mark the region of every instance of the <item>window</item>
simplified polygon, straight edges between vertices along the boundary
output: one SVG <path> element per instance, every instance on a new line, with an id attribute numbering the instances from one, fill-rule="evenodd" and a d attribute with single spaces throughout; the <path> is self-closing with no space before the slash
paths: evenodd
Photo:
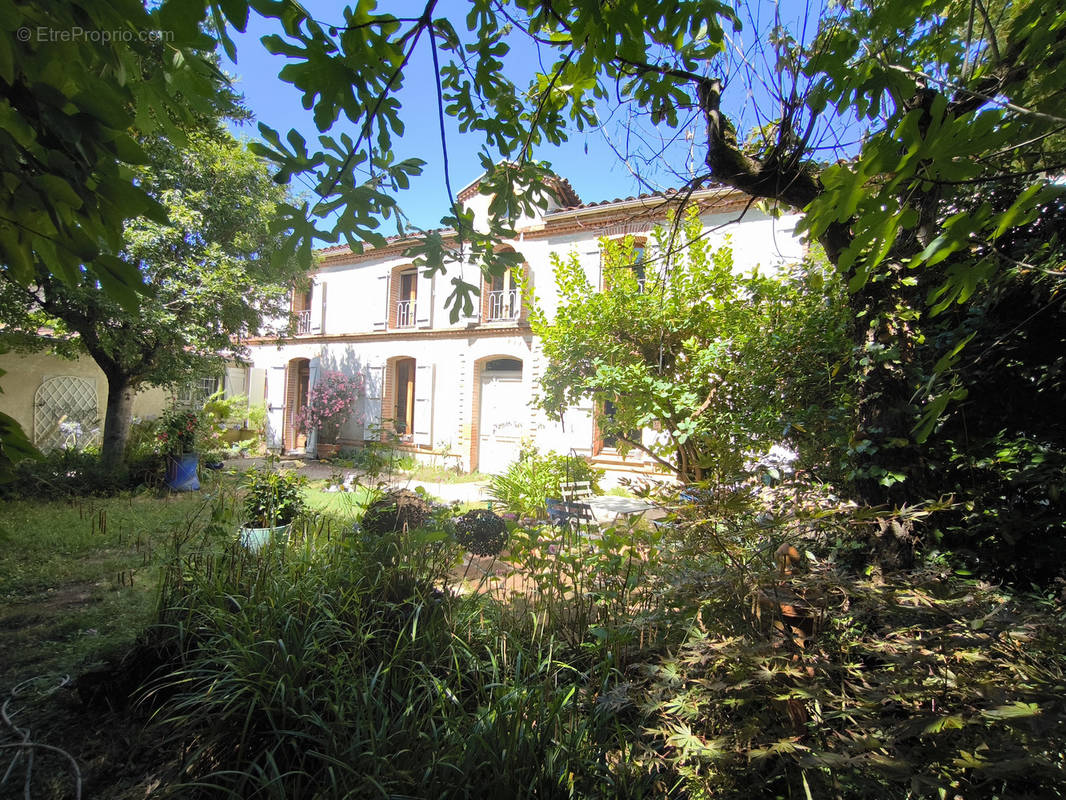
<path id="1" fill-rule="evenodd" d="M 175 398 L 175 404 L 182 407 L 195 408 L 202 407 L 206 400 L 219 389 L 219 379 L 215 377 L 208 377 L 195 380 L 178 387 Z"/>
<path id="2" fill-rule="evenodd" d="M 310 322 L 312 295 L 312 291 L 309 286 L 306 290 L 298 288 L 293 290 L 292 308 L 292 312 L 295 318 L 295 327 L 297 335 L 310 333 Z"/>
<path id="3" fill-rule="evenodd" d="M 395 327 L 413 327 L 415 322 L 417 295 L 417 270 L 411 269 L 401 272 L 398 277 L 397 298 L 394 321 Z"/>
<path id="4" fill-rule="evenodd" d="M 639 429 L 630 429 L 620 433 L 603 433 L 601 439 L 601 449 L 617 449 L 623 437 L 630 442 L 642 442 L 642 431 Z M 616 406 L 610 399 L 603 402 L 601 419 L 605 419 L 609 423 L 613 422 L 616 412 Z"/>
<path id="5" fill-rule="evenodd" d="M 508 269 L 503 275 L 486 277 L 483 288 L 483 319 L 488 322 L 496 321 L 517 320 L 521 312 L 521 294 L 512 271 Z"/>
<path id="6" fill-rule="evenodd" d="M 395 361 L 394 403 L 393 408 L 393 425 L 396 433 L 406 440 L 410 440 L 414 431 L 416 362 L 411 358 L 405 358 Z"/>
<path id="7" fill-rule="evenodd" d="M 645 240 L 628 236 L 621 240 L 613 240 L 606 243 L 606 248 L 600 252 L 603 266 L 603 289 L 608 291 L 630 275 L 635 279 L 637 292 L 644 293 L 646 281 L 646 255 Z M 608 260 L 613 265 L 608 267 Z"/>

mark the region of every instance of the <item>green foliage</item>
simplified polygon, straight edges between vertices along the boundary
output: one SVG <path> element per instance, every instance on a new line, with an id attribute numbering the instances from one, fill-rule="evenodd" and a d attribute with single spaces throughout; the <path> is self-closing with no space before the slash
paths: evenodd
<path id="1" fill-rule="evenodd" d="M 510 511 L 522 517 L 545 519 L 547 515 L 545 501 L 549 498 L 561 498 L 560 485 L 564 483 L 590 481 L 594 492 L 599 491 L 598 482 L 604 471 L 593 468 L 585 459 L 578 457 L 573 458 L 552 452 L 542 454 L 534 447 L 523 449 L 518 458 L 502 474 L 491 476 L 488 489 L 489 496 Z"/>
<path id="2" fill-rule="evenodd" d="M 472 509 L 456 519 L 454 524 L 456 539 L 467 551 L 476 555 L 487 556 L 497 556 L 506 544 L 508 533 L 507 525 L 501 517 L 485 509 Z"/>
<path id="3" fill-rule="evenodd" d="M 746 458 L 786 439 L 815 459 L 842 421 L 845 383 L 836 376 L 848 352 L 846 314 L 840 286 L 824 265 L 812 261 L 802 267 L 781 268 L 777 274 L 737 274 L 729 247 L 712 250 L 703 236 L 698 214 L 692 209 L 678 231 L 657 228 L 645 251 L 645 279 L 639 282 L 632 268 L 634 240 L 601 241 L 606 289 L 598 292 L 590 283 L 575 253 L 553 259 L 560 305 L 551 321 L 537 308 L 531 315 L 534 332 L 541 336 L 549 363 L 541 382 L 543 407 L 554 414 L 590 395 L 600 404 L 611 401 L 615 413 L 596 417 L 602 434 L 619 436 L 619 449 L 640 448 L 688 482 L 711 476 L 724 483 L 740 472 Z M 653 444 L 646 444 L 628 432 L 652 427 L 660 433 Z"/>
<path id="4" fill-rule="evenodd" d="M 125 392 L 144 386 L 166 386 L 221 372 L 224 353 L 234 349 L 234 336 L 260 328 L 265 318 L 283 308 L 296 267 L 290 264 L 271 266 L 271 257 L 279 245 L 271 226 L 275 208 L 286 192 L 271 181 L 265 166 L 215 121 L 213 128 L 190 135 L 181 148 L 160 139 L 142 142 L 151 162 L 137 170 L 138 183 L 167 209 L 168 223 L 139 218 L 126 226 L 120 258 L 136 265 L 151 292 L 133 313 L 101 292 L 90 275 L 78 282 L 58 279 L 41 267 L 35 277 L 36 291 L 27 294 L 14 280 L 0 281 L 4 320 L 10 330 L 35 333 L 44 320 L 60 334 L 73 334 L 108 377 L 108 409 L 103 445 L 105 460 L 121 461 L 132 406 L 119 410 Z M 48 341 L 37 339 L 39 348 Z"/>
<path id="5" fill-rule="evenodd" d="M 254 469 L 246 472 L 242 477 L 244 521 L 246 527 L 266 528 L 289 524 L 305 511 L 306 505 L 303 496 L 303 489 L 307 480 L 295 473 L 266 469 Z"/>
<path id="6" fill-rule="evenodd" d="M 404 489 L 395 489 L 389 491 L 369 505 L 360 525 L 366 533 L 376 536 L 420 528 L 429 520 L 431 508 L 425 497 L 415 492 Z"/>
<path id="7" fill-rule="evenodd" d="M 160 485 L 165 465 L 162 456 L 153 448 L 147 448 L 126 461 L 121 468 L 116 469 L 102 463 L 99 453 L 72 449 L 55 450 L 36 459 L 22 459 L 14 467 L 9 480 L 0 484 L 0 497 L 6 500 L 21 499 L 99 496 L 112 496 L 125 491 Z"/>
<path id="8" fill-rule="evenodd" d="M 284 558 L 254 558 L 239 552 L 220 560 L 209 576 L 176 562 L 168 573 L 157 636 L 173 644 L 177 653 L 146 699 L 171 736 L 191 745 L 184 778 L 212 796 L 315 796 L 335 798 L 381 794 L 454 798 L 479 797 L 489 790 L 519 797 L 569 797 L 589 739 L 590 721 L 584 718 L 577 673 L 560 663 L 550 640 L 527 641 L 495 629 L 480 600 L 435 591 L 423 552 L 448 544 L 448 536 L 424 530 L 368 542 L 366 551 L 357 540 L 327 542 L 309 537 L 289 544 Z M 385 541 L 399 550 L 384 564 L 375 557 Z M 410 564 L 424 565 L 422 572 L 410 572 Z"/>
<path id="9" fill-rule="evenodd" d="M 165 410 L 158 421 L 157 439 L 163 452 L 170 455 L 178 455 L 195 451 L 197 442 L 200 437 L 202 422 L 200 414 L 193 410 L 173 407 Z"/>
<path id="10" fill-rule="evenodd" d="M 118 259 L 126 223 L 141 216 L 165 224 L 167 211 L 140 180 L 135 167 L 150 162 L 139 136 L 157 135 L 180 144 L 187 126 L 199 117 L 213 115 L 223 96 L 223 77 L 208 55 L 215 43 L 194 25 L 168 26 L 160 9 L 151 12 L 138 3 L 60 5 L 33 2 L 8 5 L 4 13 L 10 35 L 0 46 L 0 78 L 4 135 L 0 139 L 0 165 L 14 180 L 0 194 L 0 259 L 5 277 L 27 287 L 37 283 L 40 270 L 72 285 L 82 281 L 82 270 L 89 269 L 100 290 L 132 311 L 144 286 L 135 261 Z M 110 42 L 93 37 L 111 33 Z"/>

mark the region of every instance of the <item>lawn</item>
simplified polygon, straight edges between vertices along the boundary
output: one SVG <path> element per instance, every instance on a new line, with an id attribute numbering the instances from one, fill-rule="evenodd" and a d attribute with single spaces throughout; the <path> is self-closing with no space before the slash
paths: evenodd
<path id="1" fill-rule="evenodd" d="M 209 485 L 204 492 L 185 495 L 139 494 L 108 498 L 86 498 L 58 502 L 22 501 L 5 503 L 0 518 L 0 652 L 6 654 L 0 663 L 0 686 L 7 686 L 40 673 L 68 673 L 96 655 L 130 643 L 150 619 L 155 606 L 159 565 L 179 540 L 211 514 L 213 496 Z"/>

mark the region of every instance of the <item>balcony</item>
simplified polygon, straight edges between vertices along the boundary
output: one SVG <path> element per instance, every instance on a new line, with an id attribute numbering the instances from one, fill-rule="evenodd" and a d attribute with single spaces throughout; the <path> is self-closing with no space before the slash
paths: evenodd
<path id="1" fill-rule="evenodd" d="M 519 318 L 521 307 L 520 293 L 517 289 L 491 291 L 487 292 L 487 306 L 486 321 L 513 321 Z"/>
<path id="2" fill-rule="evenodd" d="M 302 335 L 310 333 L 311 321 L 311 314 L 310 310 L 300 310 L 292 312 L 295 318 L 296 332 L 297 335 Z"/>
<path id="3" fill-rule="evenodd" d="M 416 300 L 403 300 L 397 302 L 395 322 L 395 327 L 400 328 L 413 327 L 415 323 Z"/>

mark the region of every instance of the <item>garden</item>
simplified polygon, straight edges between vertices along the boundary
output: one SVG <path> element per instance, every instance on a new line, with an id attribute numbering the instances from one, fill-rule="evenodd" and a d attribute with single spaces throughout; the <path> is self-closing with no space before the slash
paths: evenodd
<path id="1" fill-rule="evenodd" d="M 1059 589 L 1021 592 L 961 574 L 933 556 L 907 572 L 883 572 L 860 543 L 913 523 L 932 509 L 872 516 L 801 477 L 753 475 L 744 483 L 696 492 L 644 491 L 666 514 L 653 524 L 553 525 L 539 510 L 565 477 L 555 455 L 531 453 L 493 483 L 495 510 L 449 506 L 361 473 L 350 492 L 334 493 L 276 466 L 244 472 L 205 470 L 199 492 L 144 490 L 42 501 L 8 500 L 0 530 L 0 622 L 10 725 L 3 738 L 7 793 L 28 786 L 32 796 L 183 797 L 598 797 L 935 796 L 947 789 L 962 797 L 1051 796 L 1062 787 L 1062 638 L 1066 631 Z M 31 741 L 32 762 L 11 744 Z M 255 540 L 243 525 L 270 531 Z"/>

